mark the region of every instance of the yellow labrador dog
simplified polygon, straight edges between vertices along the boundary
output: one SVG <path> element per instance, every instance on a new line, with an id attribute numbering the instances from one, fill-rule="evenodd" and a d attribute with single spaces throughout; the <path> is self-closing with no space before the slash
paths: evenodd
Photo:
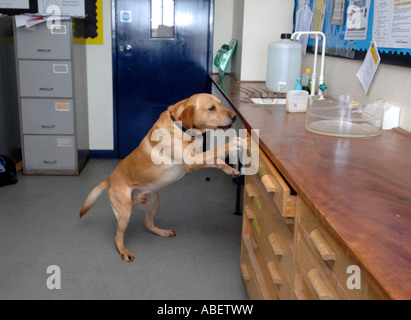
<path id="1" fill-rule="evenodd" d="M 124 235 L 133 207 L 137 205 L 145 211 L 144 227 L 161 236 L 168 237 L 175 236 L 176 232 L 157 227 L 153 222 L 159 206 L 159 196 L 156 191 L 179 180 L 188 172 L 207 167 L 219 168 L 232 177 L 240 175 L 239 171 L 222 161 L 233 149 L 239 150 L 241 146 L 241 138 L 235 138 L 225 145 L 210 152 L 195 152 L 194 140 L 197 136 L 189 131 L 201 134 L 210 129 L 227 129 L 236 120 L 236 114 L 223 107 L 220 100 L 210 94 L 196 94 L 171 106 L 161 114 L 159 118 L 137 148 L 121 161 L 112 173 L 110 177 L 102 182 L 92 190 L 86 199 L 80 212 L 80 219 L 92 207 L 103 190 L 108 188 L 108 193 L 113 210 L 117 219 L 117 233 L 115 239 L 115 244 L 123 260 L 134 261 L 134 255 L 124 247 Z"/>

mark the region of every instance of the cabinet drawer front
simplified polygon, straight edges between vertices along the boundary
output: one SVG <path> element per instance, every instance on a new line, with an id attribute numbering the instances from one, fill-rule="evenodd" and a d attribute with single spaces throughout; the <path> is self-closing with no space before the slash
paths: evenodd
<path id="1" fill-rule="evenodd" d="M 271 300 L 273 299 L 265 282 L 263 274 L 257 258 L 253 248 L 252 239 L 248 236 L 243 236 L 242 240 L 241 251 L 241 269 L 246 288 L 250 299 L 253 300 Z"/>
<path id="2" fill-rule="evenodd" d="M 23 97 L 58 97 L 71 98 L 73 94 L 72 91 L 72 75 L 71 62 L 67 61 L 42 61 L 20 60 L 19 63 L 19 73 L 20 95 Z"/>
<path id="3" fill-rule="evenodd" d="M 296 195 L 291 194 L 291 190 L 289 186 L 281 175 L 264 152 L 260 147 L 258 155 L 254 154 L 249 150 L 252 158 L 258 157 L 259 168 L 258 169 L 258 175 L 265 189 L 268 193 L 280 212 L 282 216 L 289 218 L 294 218 L 296 210 Z M 256 163 L 255 159 L 252 163 Z"/>
<path id="4" fill-rule="evenodd" d="M 284 267 L 285 265 L 282 260 L 282 256 L 277 256 L 272 253 L 272 249 L 266 238 L 261 237 L 255 240 L 257 246 L 255 249 L 256 254 L 261 266 L 261 269 L 265 277 L 268 286 L 273 296 L 278 296 L 281 300 L 286 300 L 291 298 L 291 283 L 288 275 Z M 254 233 L 250 236 L 254 238 Z"/>
<path id="5" fill-rule="evenodd" d="M 296 257 L 296 262 L 304 278 L 305 282 L 310 290 L 312 296 L 321 300 L 335 300 L 345 298 L 338 294 L 336 289 L 340 287 L 338 283 L 332 283 L 329 276 L 325 272 L 302 236 L 300 232 L 297 232 Z"/>
<path id="6" fill-rule="evenodd" d="M 73 105 L 73 100 L 36 99 L 22 99 L 21 104 L 22 114 L 23 134 L 74 134 Z"/>
<path id="7" fill-rule="evenodd" d="M 324 272 L 330 276 L 330 280 L 341 285 L 341 288 L 350 299 L 363 299 L 367 286 L 362 276 L 361 278 L 361 289 L 349 289 L 347 286 L 347 280 L 352 273 L 347 273 L 348 267 L 355 265 L 344 253 L 331 236 L 320 223 L 308 207 L 307 207 L 302 199 L 298 199 L 299 223 L 299 229 L 302 235 L 315 256 Z"/>
<path id="8" fill-rule="evenodd" d="M 24 167 L 28 170 L 75 170 L 76 158 L 74 136 L 47 136 L 25 135 L 23 139 L 24 141 Z"/>
<path id="9" fill-rule="evenodd" d="M 245 183 L 244 212 L 250 223 L 252 231 L 258 242 L 266 264 L 273 260 L 278 261 L 282 272 L 285 278 L 291 279 L 292 275 L 292 269 L 293 235 L 289 227 L 274 205 L 267 202 L 258 187 L 258 180 L 251 176 L 247 176 Z M 255 192 L 249 190 L 255 190 Z"/>
<path id="10" fill-rule="evenodd" d="M 60 27 L 54 26 L 49 29 L 46 22 L 29 29 L 20 27 L 16 29 L 17 54 L 19 59 L 46 59 L 50 60 L 57 59 L 71 59 L 71 45 L 72 39 L 71 34 L 72 30 L 71 23 L 62 21 Z"/>

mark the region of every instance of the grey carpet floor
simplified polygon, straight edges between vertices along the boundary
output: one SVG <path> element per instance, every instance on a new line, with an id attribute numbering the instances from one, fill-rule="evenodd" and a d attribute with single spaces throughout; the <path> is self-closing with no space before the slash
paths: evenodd
<path id="1" fill-rule="evenodd" d="M 240 269 L 241 217 L 234 215 L 236 187 L 228 176 L 215 169 L 204 169 L 188 174 L 180 181 L 160 191 L 160 208 L 155 221 L 158 226 L 175 230 L 178 236 L 171 238 L 161 238 L 142 227 L 144 212 L 134 209 L 125 237 L 125 245 L 136 256 L 133 264 L 122 261 L 114 245 L 116 229 L 116 220 L 109 203 L 107 192 L 103 193 L 93 208 L 80 220 L 77 214 L 88 192 L 101 181 L 108 177 L 119 161 L 91 159 L 79 177 L 23 176 L 20 172 L 17 184 L 0 188 L 0 299 L 168 299 L 172 300 L 187 299 L 247 299 Z M 50 290 L 47 286 L 47 281 L 55 277 L 56 273 L 47 273 L 47 267 L 54 265 L 60 268 L 61 289 Z"/>

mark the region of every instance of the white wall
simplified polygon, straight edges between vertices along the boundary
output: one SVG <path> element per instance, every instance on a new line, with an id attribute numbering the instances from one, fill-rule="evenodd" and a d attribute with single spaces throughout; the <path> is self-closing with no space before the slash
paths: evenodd
<path id="1" fill-rule="evenodd" d="M 217 32 L 214 33 L 213 50 L 213 62 L 219 49 L 221 48 L 223 44 L 229 44 L 232 38 L 233 11 L 233 2 L 238 0 L 215 0 L 214 21 L 214 28 Z M 213 72 L 218 72 L 218 68 L 213 65 Z M 226 72 L 230 72 L 230 64 L 227 68 Z"/>
<path id="2" fill-rule="evenodd" d="M 113 86 L 112 63 L 111 15 L 111 1 L 103 0 L 103 21 L 104 45 L 86 45 L 87 49 L 88 96 L 89 110 L 89 127 L 90 149 L 105 150 L 114 150 L 113 109 Z"/>
<path id="3" fill-rule="evenodd" d="M 293 27 L 293 20 L 294 0 L 261 0 L 257 1 L 253 0 L 245 0 L 244 5 L 243 39 L 242 51 L 241 74 L 240 80 L 245 81 L 265 81 L 266 75 L 268 45 L 273 42 L 279 41 L 282 33 L 292 33 Z"/>

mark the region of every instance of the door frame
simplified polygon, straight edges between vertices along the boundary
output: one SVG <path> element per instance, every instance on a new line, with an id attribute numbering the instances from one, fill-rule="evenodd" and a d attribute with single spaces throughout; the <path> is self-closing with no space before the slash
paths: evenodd
<path id="1" fill-rule="evenodd" d="M 116 158 L 120 158 L 118 144 L 119 146 L 118 123 L 118 112 L 119 108 L 118 103 L 118 96 L 117 92 L 118 88 L 117 65 L 117 40 L 116 35 L 117 31 L 116 16 L 116 6 L 117 2 L 122 0 L 112 0 L 111 2 L 112 6 L 111 10 L 112 42 L 112 61 L 113 83 L 113 113 L 114 151 L 109 151 L 106 155 L 107 157 Z M 208 33 L 207 67 L 208 73 L 212 73 L 213 53 L 213 45 L 214 23 L 214 0 L 210 0 L 209 10 L 210 14 L 209 18 Z M 209 78 L 207 84 L 207 88 L 211 93 L 211 81 Z"/>

